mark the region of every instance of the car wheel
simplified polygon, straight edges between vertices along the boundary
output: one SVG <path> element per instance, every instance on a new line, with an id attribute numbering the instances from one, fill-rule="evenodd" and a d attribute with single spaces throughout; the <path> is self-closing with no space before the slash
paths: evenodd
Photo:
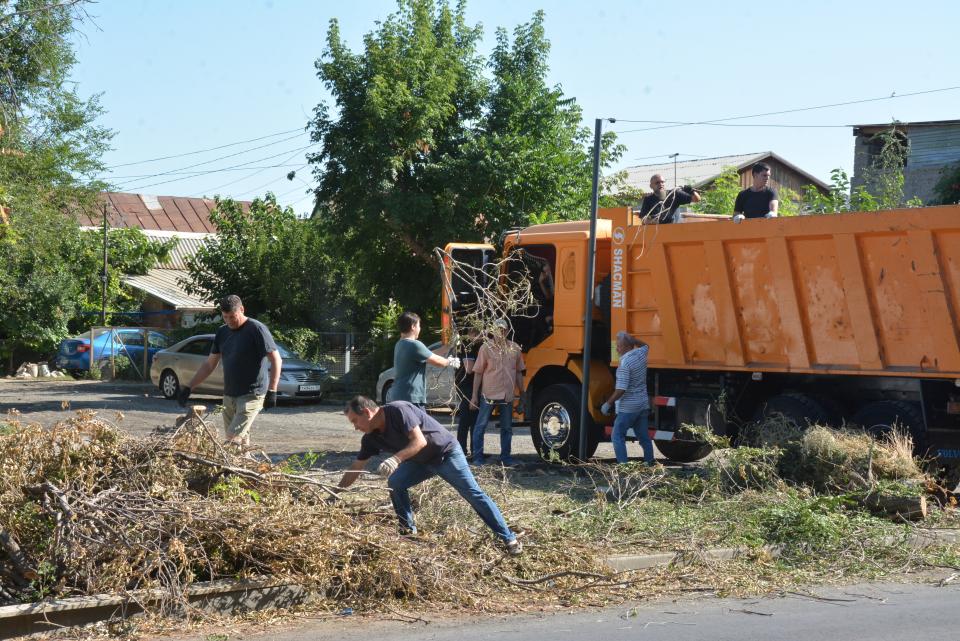
<path id="1" fill-rule="evenodd" d="M 164 397 L 171 400 L 176 398 L 179 390 L 179 383 L 177 375 L 171 370 L 167 369 L 162 372 L 159 383 L 159 388 Z"/>
<path id="2" fill-rule="evenodd" d="M 381 405 L 386 404 L 388 401 L 390 389 L 391 389 L 393 385 L 393 381 L 391 380 L 385 383 L 382 389 L 381 396 Z"/>

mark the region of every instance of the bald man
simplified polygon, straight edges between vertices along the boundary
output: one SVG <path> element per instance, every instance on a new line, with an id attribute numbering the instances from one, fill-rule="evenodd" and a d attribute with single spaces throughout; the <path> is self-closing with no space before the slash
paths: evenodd
<path id="1" fill-rule="evenodd" d="M 701 201 L 700 194 L 691 186 L 686 186 L 681 189 L 666 191 L 664 178 L 659 174 L 654 174 L 649 181 L 652 193 L 646 196 L 641 204 L 640 215 L 646 222 L 663 224 L 676 222 L 675 213 L 680 206 Z"/>

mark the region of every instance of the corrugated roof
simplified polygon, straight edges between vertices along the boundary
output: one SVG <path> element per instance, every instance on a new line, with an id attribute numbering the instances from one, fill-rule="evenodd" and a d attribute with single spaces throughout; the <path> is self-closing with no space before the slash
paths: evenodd
<path id="1" fill-rule="evenodd" d="M 207 311 L 216 310 L 216 306 L 196 296 L 187 293 L 178 282 L 182 279 L 189 280 L 189 274 L 186 270 L 168 269 L 152 269 L 145 275 L 126 276 L 122 277 L 122 282 L 129 287 L 142 291 L 157 298 L 179 310 L 198 310 Z"/>
<path id="2" fill-rule="evenodd" d="M 160 269 L 187 270 L 187 259 L 193 257 L 201 247 L 215 238 L 217 234 L 207 233 L 193 233 L 173 232 L 157 230 L 143 230 L 143 234 L 149 239 L 159 241 L 165 241 L 175 237 L 178 241 L 171 253 L 169 261 L 157 267 Z"/>
<path id="3" fill-rule="evenodd" d="M 99 196 L 100 204 L 107 204 L 108 224 L 112 227 L 128 227 L 150 230 L 203 233 L 216 233 L 216 228 L 208 217 L 215 204 L 214 200 L 199 198 L 192 198 L 109 192 L 102 192 Z M 77 212 L 77 219 L 81 226 L 102 226 L 102 218 L 96 214 L 91 215 L 85 212 Z M 240 202 L 245 211 L 249 209 L 250 202 Z"/>
<path id="4" fill-rule="evenodd" d="M 940 120 L 936 121 L 900 122 L 852 125 L 854 135 L 857 135 L 859 129 L 888 129 L 895 126 L 899 128 L 926 127 L 935 127 L 956 125 L 960 125 L 960 120 Z"/>
<path id="5" fill-rule="evenodd" d="M 770 155 L 770 151 L 747 154 L 735 155 L 676 162 L 676 185 L 692 184 L 698 186 L 716 178 L 724 168 L 732 166 L 739 168 L 752 164 Z M 661 174 L 670 183 L 674 183 L 674 162 L 629 167 L 626 169 L 628 176 L 627 180 L 628 184 L 648 190 L 650 178 L 653 174 Z"/>
<path id="6" fill-rule="evenodd" d="M 773 159 L 793 170 L 821 189 L 829 189 L 829 185 L 771 151 L 733 155 L 676 162 L 676 185 L 680 186 L 690 184 L 700 187 L 714 180 L 727 167 L 736 167 L 738 171 L 766 159 Z M 650 177 L 654 174 L 661 174 L 672 187 L 674 182 L 675 165 L 671 162 L 648 165 L 642 165 L 627 168 L 627 184 L 648 191 Z"/>

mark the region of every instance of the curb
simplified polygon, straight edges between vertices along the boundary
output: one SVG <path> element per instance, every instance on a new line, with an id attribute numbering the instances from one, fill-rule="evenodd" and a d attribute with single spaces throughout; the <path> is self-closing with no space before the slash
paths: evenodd
<path id="1" fill-rule="evenodd" d="M 124 618 L 144 612 L 144 606 L 158 605 L 162 601 L 164 590 L 137 591 L 127 596 L 103 595 L 70 598 L 0 607 L 0 640 L 26 635 L 49 633 L 62 628 Z M 243 580 L 222 580 L 195 584 L 187 588 L 187 599 L 192 606 L 208 612 L 233 613 L 263 609 L 288 607 L 306 602 L 309 598 L 309 590 L 301 585 L 274 579 Z M 604 561 L 608 568 L 618 572 L 669 566 L 691 556 L 689 551 L 611 556 Z M 713 548 L 697 553 L 698 558 L 715 561 L 729 561 L 761 551 L 773 558 L 779 557 L 781 549 L 777 546 L 766 546 L 762 548 Z M 910 545 L 920 549 L 941 543 L 960 543 L 960 530 L 916 530 L 908 538 Z M 896 537 L 889 537 L 884 541 L 892 544 L 901 541 Z"/>
<path id="2" fill-rule="evenodd" d="M 123 618 L 142 613 L 145 606 L 158 605 L 162 601 L 164 590 L 155 589 L 147 591 L 137 591 L 127 596 L 101 595 L 61 599 L 0 607 L 0 639 L 53 632 L 58 629 Z M 271 608 L 288 607 L 306 602 L 309 593 L 303 586 L 282 581 L 265 579 L 240 581 L 224 580 L 194 584 L 186 589 L 187 599 L 191 606 L 208 612 L 231 613 Z"/>

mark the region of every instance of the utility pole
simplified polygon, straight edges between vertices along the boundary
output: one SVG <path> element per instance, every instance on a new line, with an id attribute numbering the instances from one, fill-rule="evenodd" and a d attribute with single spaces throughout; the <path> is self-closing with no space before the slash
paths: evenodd
<path id="1" fill-rule="evenodd" d="M 587 433 L 592 420 L 589 411 L 590 366 L 592 354 L 593 285 L 595 274 L 596 231 L 599 189 L 599 182 L 601 151 L 602 119 L 595 119 L 595 127 L 590 227 L 585 288 L 583 358 L 581 404 L 579 422 L 580 427 L 579 432 L 578 455 L 581 461 L 586 461 Z M 617 122 L 613 117 L 607 120 L 612 123 Z"/>
<path id="2" fill-rule="evenodd" d="M 107 211 L 109 206 L 105 202 L 102 209 L 103 217 L 103 269 L 101 277 L 102 285 L 101 326 L 106 326 L 107 290 L 108 278 L 108 230 L 109 226 Z"/>

